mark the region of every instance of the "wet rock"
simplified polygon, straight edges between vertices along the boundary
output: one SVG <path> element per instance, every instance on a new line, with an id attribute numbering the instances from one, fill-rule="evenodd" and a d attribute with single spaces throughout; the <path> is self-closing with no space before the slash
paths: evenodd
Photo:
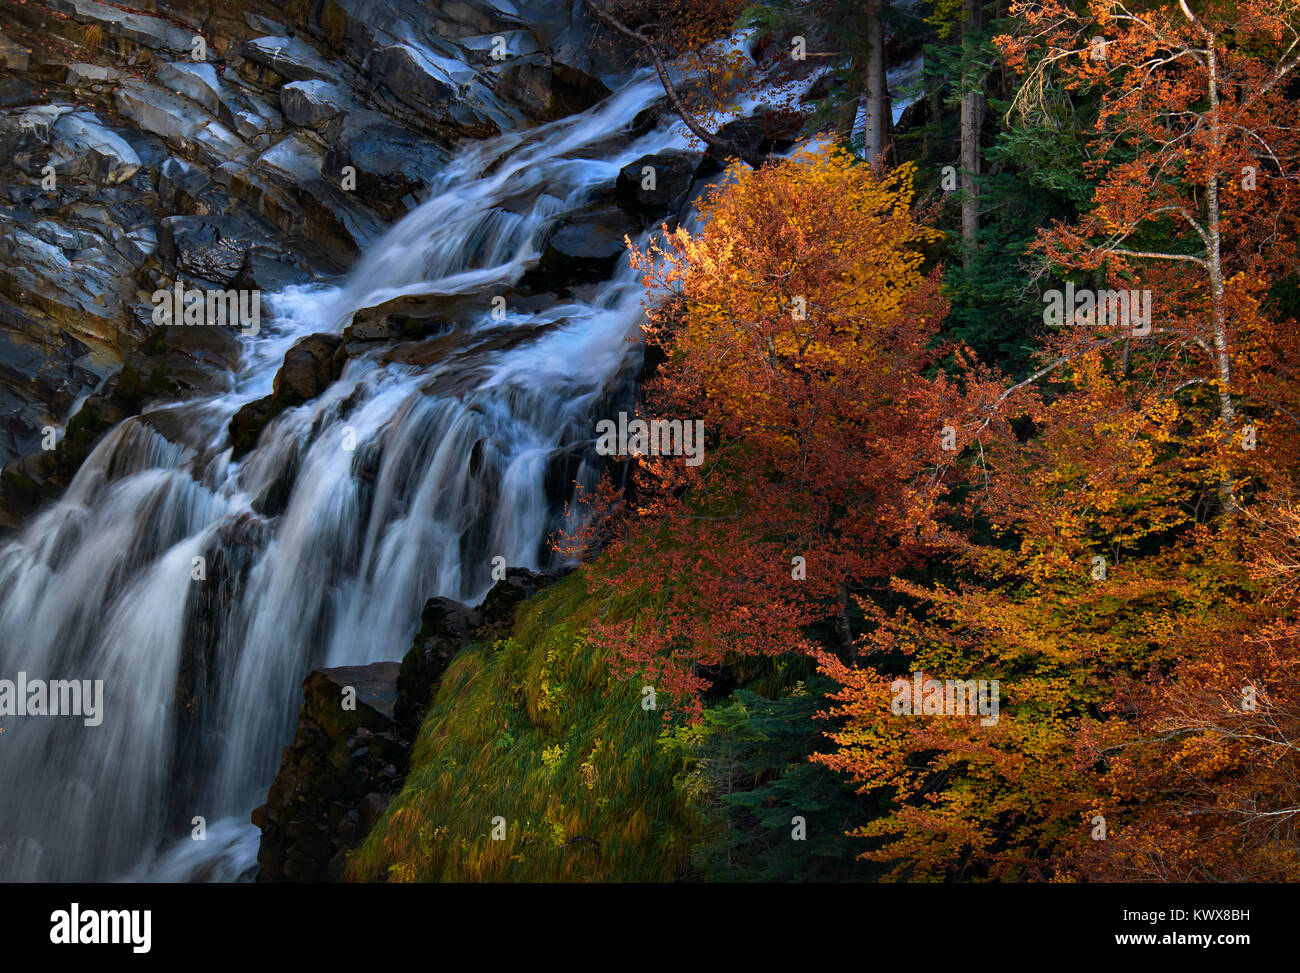
<path id="1" fill-rule="evenodd" d="M 324 176 L 324 152 L 319 142 L 300 132 L 294 132 L 277 143 L 257 158 L 252 172 L 240 174 L 238 183 L 232 183 L 232 191 L 253 205 L 284 232 L 303 235 L 323 248 L 337 262 L 344 265 L 351 263 L 359 253 L 380 237 L 386 228 L 379 219 Z"/>
<path id="2" fill-rule="evenodd" d="M 164 325 L 156 329 L 127 360 L 110 389 L 115 388 L 120 407 L 129 413 L 138 412 L 142 406 L 160 400 L 184 399 L 225 389 L 225 375 L 238 365 L 240 346 L 233 329 L 207 326 Z"/>
<path id="3" fill-rule="evenodd" d="M 59 175 L 84 176 L 99 184 L 113 185 L 126 181 L 140 169 L 142 161 L 130 144 L 106 126 L 92 112 L 74 112 L 63 116 L 51 127 L 54 149 L 48 162 Z"/>
<path id="4" fill-rule="evenodd" d="M 504 577 L 493 586 L 476 610 L 483 626 L 500 630 L 506 630 L 513 626 L 518 605 L 527 598 L 557 580 L 557 575 L 544 572 L 536 572 L 522 568 L 507 568 Z"/>
<path id="5" fill-rule="evenodd" d="M 647 134 L 655 129 L 665 115 L 672 110 L 666 95 L 637 113 L 627 127 L 626 133 L 634 137 L 638 137 Z"/>
<path id="6" fill-rule="evenodd" d="M 398 726 L 408 739 L 413 739 L 433 694 L 434 689 L 454 656 L 470 642 L 472 634 L 481 624 L 481 618 L 474 609 L 447 598 L 434 598 L 427 601 L 422 612 L 420 628 L 410 649 L 403 659 L 397 682 L 397 698 L 394 711 Z"/>
<path id="7" fill-rule="evenodd" d="M 675 223 L 676 216 L 688 196 L 700 158 L 699 154 L 685 151 L 670 151 L 645 156 L 624 167 L 617 176 L 616 197 L 630 207 L 640 218 L 644 226 L 649 227 L 668 219 Z"/>
<path id="8" fill-rule="evenodd" d="M 0 477 L 0 522 L 13 523 L 56 496 L 65 488 L 88 455 L 110 429 L 156 402 L 172 402 L 224 390 L 227 374 L 238 364 L 239 344 L 230 330 L 212 327 L 166 326 L 154 329 L 114 375 L 89 377 L 86 381 L 96 387 L 69 422 L 55 450 L 35 452 L 8 463 Z"/>
<path id="9" fill-rule="evenodd" d="M 495 134 L 518 117 L 496 99 L 489 88 L 479 80 L 477 72 L 457 57 L 442 55 L 426 47 L 417 47 L 410 44 L 395 44 L 383 48 L 371 57 L 368 64 L 374 94 L 387 110 L 409 124 L 444 136 L 481 138 Z"/>
<path id="10" fill-rule="evenodd" d="M 287 351 L 281 368 L 274 379 L 273 398 L 277 405 L 288 407 L 314 398 L 320 394 L 338 377 L 339 371 L 334 355 L 342 342 L 342 337 L 334 334 L 313 334 L 300 339 Z"/>
<path id="11" fill-rule="evenodd" d="M 347 96 L 339 86 L 318 80 L 287 83 L 280 90 L 281 107 L 285 118 L 294 125 L 310 128 L 318 128 L 344 111 Z"/>
<path id="12" fill-rule="evenodd" d="M 638 235 L 641 227 L 626 209 L 616 203 L 597 203 L 562 218 L 550 235 L 537 265 L 525 274 L 520 285 L 539 290 L 563 290 L 573 285 L 608 279 L 621 259 L 626 257 L 625 237 Z"/>
<path id="13" fill-rule="evenodd" d="M 307 336 L 298 340 L 286 353 L 281 367 L 274 378 L 272 394 L 245 404 L 233 416 L 228 426 L 228 433 L 233 447 L 232 458 L 239 459 L 254 446 L 263 429 L 284 410 L 315 398 L 338 378 L 346 359 L 336 354 L 343 342 L 343 336 L 323 333 Z"/>
<path id="14" fill-rule="evenodd" d="M 267 84 L 274 84 L 280 79 L 295 81 L 318 79 L 331 81 L 338 79 L 337 71 L 309 44 L 297 38 L 286 36 L 267 36 L 246 41 L 240 52 L 244 63 L 241 67 L 241 73 L 245 78 Z"/>
<path id="15" fill-rule="evenodd" d="M 721 127 L 716 134 L 730 143 L 738 157 L 752 166 L 760 166 L 773 154 L 787 151 L 792 148 L 802 129 L 802 119 L 799 115 L 767 106 L 760 106 L 750 116 L 734 120 Z M 708 148 L 696 177 L 710 175 L 722 171 L 729 160 L 713 147 Z"/>
<path id="16" fill-rule="evenodd" d="M 575 482 L 584 459 L 589 451 L 595 454 L 588 443 L 575 443 L 555 450 L 548 456 L 543 486 L 548 504 L 556 508 L 569 501 L 573 495 Z"/>
<path id="17" fill-rule="evenodd" d="M 161 84 L 193 101 L 214 115 L 218 112 L 222 100 L 220 83 L 215 68 L 208 62 L 178 61 L 165 63 L 159 67 L 154 78 Z"/>
<path id="18" fill-rule="evenodd" d="M 187 601 L 173 704 L 173 769 L 169 784 L 169 824 L 178 834 L 189 831 L 194 808 L 202 801 L 203 783 L 222 747 L 221 702 L 226 687 L 221 684 L 221 651 L 226 630 L 225 611 L 241 598 L 251 569 L 270 538 L 267 522 L 244 512 L 221 523 L 203 553 L 206 566 L 206 582 L 195 586 Z"/>
<path id="19" fill-rule="evenodd" d="M 272 395 L 268 395 L 247 403 L 236 412 L 229 423 L 228 432 L 232 446 L 232 459 L 239 459 L 252 450 L 264 429 L 275 415 Z"/>
<path id="20" fill-rule="evenodd" d="M 304 699 L 293 744 L 284 750 L 280 769 L 268 792 L 267 802 L 252 813 L 252 819 L 262 832 L 259 847 L 259 882 L 317 882 L 340 879 L 345 851 L 359 843 L 382 814 L 392 794 L 399 790 L 408 761 L 410 743 L 399 734 L 393 719 L 400 666 L 392 661 L 368 665 L 315 670 L 303 682 Z"/>
<path id="21" fill-rule="evenodd" d="M 442 332 L 458 324 L 467 323 L 482 315 L 485 309 L 483 298 L 460 295 L 431 295 L 408 295 L 387 301 L 373 307 L 358 310 L 344 331 L 344 342 L 404 341 L 418 339 Z"/>
<path id="22" fill-rule="evenodd" d="M 535 119 L 550 121 L 583 111 L 598 103 L 610 94 L 609 89 L 598 79 L 543 54 L 513 60 L 499 71 L 500 91 L 504 97 L 518 104 Z"/>
<path id="23" fill-rule="evenodd" d="M 167 270 L 225 287 L 234 281 L 244 264 L 248 250 L 254 245 L 247 222 L 220 215 L 179 215 L 165 218 L 159 222 L 159 251 Z"/>
<path id="24" fill-rule="evenodd" d="M 406 210 L 397 204 L 406 197 L 423 193 L 446 161 L 447 153 L 429 140 L 375 112 L 358 110 L 336 118 L 325 127 L 329 148 L 325 156 L 323 172 L 331 179 L 341 179 L 344 167 L 349 165 L 355 170 L 357 195 L 392 218 Z"/>

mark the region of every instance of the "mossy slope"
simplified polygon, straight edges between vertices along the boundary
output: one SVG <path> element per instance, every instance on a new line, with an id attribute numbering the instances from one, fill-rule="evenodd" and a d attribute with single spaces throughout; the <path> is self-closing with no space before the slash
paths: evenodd
<path id="1" fill-rule="evenodd" d="M 596 612 L 633 610 L 629 607 L 599 602 L 588 594 L 582 572 L 566 579 L 521 605 L 511 636 L 494 644 L 476 644 L 459 654 L 448 669 L 422 725 L 404 788 L 349 863 L 349 876 L 360 881 L 670 881 L 689 869 L 689 843 L 701 825 L 677 783 L 685 769 L 679 749 L 665 746 L 661 713 L 641 708 L 641 682 L 614 678 L 603 652 L 583 636 Z M 493 840 L 495 818 L 504 818 L 504 840 Z"/>

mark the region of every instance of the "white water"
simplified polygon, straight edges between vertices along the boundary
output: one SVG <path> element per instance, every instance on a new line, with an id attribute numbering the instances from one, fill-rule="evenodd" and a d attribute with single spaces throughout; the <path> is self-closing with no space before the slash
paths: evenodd
<path id="1" fill-rule="evenodd" d="M 595 411 L 628 388 L 630 336 L 640 316 L 639 283 L 628 267 L 580 301 L 493 321 L 490 300 L 519 279 L 549 221 L 645 153 L 682 144 L 668 127 L 614 149 L 602 144 L 663 92 L 644 74 L 585 115 L 466 147 L 449 165 L 431 198 L 398 223 L 338 288 L 293 288 L 264 298 L 276 317 L 257 337 L 245 339 L 243 362 L 225 394 L 177 406 L 190 442 L 178 446 L 133 417 L 114 429 L 88 458 L 64 497 L 0 550 L 0 677 L 103 679 L 105 720 L 96 728 L 72 718 L 6 718 L 0 738 L 0 881 L 235 879 L 251 874 L 258 840 L 247 814 L 264 800 L 301 703 L 301 680 L 313 668 L 402 658 L 425 600 L 437 594 L 474 602 L 490 587 L 491 559 L 536 569 L 549 566 L 545 542 L 560 520 L 543 487 L 549 459 L 562 447 L 592 439 Z M 267 394 L 286 350 L 304 334 L 343 330 L 354 311 L 402 294 L 474 295 L 484 309 L 432 364 L 416 367 L 362 356 L 318 399 L 278 416 L 251 453 L 235 464 L 224 446 L 224 428 L 239 406 Z M 268 512 L 268 496 L 289 475 L 293 490 Z M 192 817 L 207 819 L 207 841 L 188 840 Z M 206 558 L 207 580 L 191 580 L 192 558 Z M 188 711 L 177 705 L 178 682 L 191 692 Z M 578 478 L 590 485 L 598 471 L 584 461 Z M 357 448 L 343 448 L 350 429 Z"/>

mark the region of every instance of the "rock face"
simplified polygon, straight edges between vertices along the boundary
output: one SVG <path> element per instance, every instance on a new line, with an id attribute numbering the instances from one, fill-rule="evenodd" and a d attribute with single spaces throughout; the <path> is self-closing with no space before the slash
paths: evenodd
<path id="1" fill-rule="evenodd" d="M 379 663 L 312 671 L 303 684 L 304 702 L 293 744 L 285 749 L 280 771 L 269 792 L 267 803 L 253 812 L 252 819 L 263 832 L 258 857 L 261 881 L 315 882 L 340 878 L 344 850 L 361 841 L 399 787 L 406 766 L 409 743 L 398 736 L 393 721 L 398 663 Z"/>
<path id="2" fill-rule="evenodd" d="M 608 278 L 621 258 L 626 259 L 625 237 L 639 235 L 640 227 L 633 214 L 616 202 L 598 202 L 567 215 L 558 221 L 549 236 L 537 266 L 527 273 L 521 283 L 525 286 L 540 290 L 564 291 L 568 286 Z"/>
<path id="3" fill-rule="evenodd" d="M 315 334 L 299 339 L 286 353 L 282 366 L 275 376 L 272 394 L 248 403 L 233 416 L 228 427 L 234 458 L 240 458 L 253 447 L 265 426 L 284 410 L 312 399 L 321 394 L 340 374 L 347 357 L 339 353 L 344 340 L 342 336 L 331 334 Z"/>
<path id="4" fill-rule="evenodd" d="M 342 89 L 337 85 L 318 80 L 306 80 L 284 85 L 280 90 L 281 107 L 286 121 L 301 127 L 317 129 L 344 111 L 346 99 Z"/>
<path id="5" fill-rule="evenodd" d="M 518 604 L 553 580 L 555 576 L 510 568 L 476 609 L 442 598 L 429 599 L 423 610 L 420 629 L 403 661 L 312 671 L 303 683 L 304 699 L 293 744 L 284 749 L 279 771 L 265 803 L 251 814 L 260 831 L 259 882 L 313 882 L 341 880 L 348 851 L 361 844 L 402 784 L 420 723 L 442 677 L 455 654 L 477 638 L 491 638 L 511 627 Z"/>
<path id="6" fill-rule="evenodd" d="M 65 482 L 70 455 L 84 455 L 84 442 L 60 457 L 45 449 L 49 432 L 102 435 L 133 397 L 107 386 L 151 333 L 149 294 L 173 286 L 267 288 L 334 278 L 428 190 L 458 142 L 584 110 L 609 93 L 599 75 L 624 66 L 624 56 L 594 51 L 582 0 L 554 0 L 522 7 L 486 1 L 326 0 L 287 5 L 275 0 L 165 0 L 117 5 L 90 0 L 50 0 L 46 3 L 8 4 L 0 24 L 0 407 L 0 528 L 22 522 L 34 497 L 47 498 Z M 608 265 L 612 243 L 577 255 L 579 271 Z M 141 393 L 140 404 L 149 402 L 149 382 L 123 380 Z M 76 420 L 77 407 L 98 412 Z M 259 423 L 243 422 L 244 439 Z"/>
<path id="7" fill-rule="evenodd" d="M 517 103 L 534 118 L 544 121 L 554 120 L 589 108 L 611 93 L 601 81 L 576 68 L 556 61 L 551 57 L 539 54 L 513 61 L 501 71 L 501 94 Z"/>
<path id="8" fill-rule="evenodd" d="M 700 162 L 700 154 L 683 151 L 675 151 L 644 156 L 623 168 L 619 173 L 616 184 L 616 192 L 619 200 L 639 217 L 643 225 L 649 227 L 661 222 L 669 222 L 670 229 L 675 228 L 678 214 L 686 200 Z"/>

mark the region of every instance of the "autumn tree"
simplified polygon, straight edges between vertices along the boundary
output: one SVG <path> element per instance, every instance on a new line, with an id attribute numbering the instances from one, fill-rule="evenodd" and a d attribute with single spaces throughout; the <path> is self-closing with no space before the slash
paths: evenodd
<path id="1" fill-rule="evenodd" d="M 725 158 L 739 153 L 730 141 L 709 129 L 703 115 L 728 108 L 750 66 L 744 52 L 721 43 L 747 4 L 742 0 L 582 0 L 593 18 L 621 42 L 633 44 L 652 63 L 672 108 L 695 137 Z"/>
<path id="2" fill-rule="evenodd" d="M 1293 391 L 1279 397 L 1270 377 L 1294 352 L 1292 330 L 1263 314 L 1273 287 L 1295 271 L 1300 169 L 1300 108 L 1292 92 L 1300 59 L 1300 4 L 1293 0 L 1252 3 L 1203 3 L 1195 13 L 1184 0 L 1131 8 L 1123 2 L 1096 0 L 1083 15 L 1058 0 L 1013 5 L 1024 26 L 1022 34 L 998 38 L 1011 64 L 1026 75 L 1013 109 L 1024 118 L 1044 117 L 1046 94 L 1055 87 L 1101 99 L 1087 167 L 1096 184 L 1092 207 L 1077 226 L 1057 226 L 1041 233 L 1041 250 L 1054 265 L 1083 272 L 1103 287 L 1149 291 L 1154 297 L 1153 327 L 1141 342 L 1122 341 L 1127 368 L 1172 394 L 1200 394 L 1216 423 L 1221 504 L 1229 512 L 1238 507 L 1243 406 L 1247 415 L 1297 426 Z M 1115 328 L 1066 327 L 1059 345 L 1060 359 L 1115 341 Z"/>
<path id="3" fill-rule="evenodd" d="M 1055 266 L 1078 272 L 1094 299 L 1066 310 L 1032 377 L 998 395 L 996 412 L 966 416 L 963 433 L 979 432 L 998 414 L 1019 415 L 1020 441 L 992 440 L 980 458 L 988 474 L 969 536 L 948 533 L 949 548 L 925 577 L 896 577 L 897 605 L 863 602 L 871 625 L 856 664 L 826 654 L 822 667 L 844 687 L 830 714 L 845 721 L 824 760 L 871 793 L 894 794 L 893 812 L 859 832 L 884 844 L 864 856 L 892 865 L 896 877 L 1032 879 L 1132 876 L 1160 861 L 1186 877 L 1196 840 L 1213 838 L 1218 867 L 1230 857 L 1225 821 L 1233 821 L 1237 849 L 1269 850 L 1256 874 L 1284 874 L 1293 858 L 1281 820 L 1292 812 L 1290 745 L 1294 646 L 1288 617 L 1261 613 L 1248 555 L 1253 536 L 1239 514 L 1288 492 L 1295 463 L 1294 332 L 1275 290 L 1295 270 L 1297 119 L 1282 94 L 1295 65 L 1294 5 L 1223 6 L 1194 13 L 1183 4 L 1156 4 L 1134 13 L 1121 4 L 1100 3 L 1083 16 L 1061 4 L 1019 4 L 1025 35 L 1003 40 L 1013 62 L 1027 73 L 1016 107 L 1032 120 L 1054 84 L 1100 99 L 1086 173 L 1095 186 L 1091 207 L 1076 225 L 1049 228 L 1040 249 Z M 910 674 L 999 681 L 1002 713 L 992 726 L 964 715 L 897 716 L 889 709 L 892 680 Z M 1151 319 L 1105 318 L 1095 294 L 1103 289 L 1154 294 Z M 1251 679 L 1267 704 L 1248 712 L 1224 710 Z M 1261 783 L 1241 775 L 1252 759 L 1274 768 Z"/>
<path id="4" fill-rule="evenodd" d="M 1107 767 L 1108 801 L 1119 809 L 1110 840 L 1081 848 L 1071 870 L 1075 874 L 1129 881 L 1294 881 L 1300 877 L 1300 619 L 1297 615 L 1297 555 L 1300 551 L 1300 507 L 1291 499 L 1248 507 L 1252 597 L 1238 601 L 1234 629 L 1222 631 L 1212 644 L 1193 646 L 1170 672 L 1122 688 L 1118 700 L 1136 727 L 1101 727 L 1088 743 Z"/>
<path id="5" fill-rule="evenodd" d="M 648 416 L 704 421 L 708 447 L 701 466 L 687 466 L 680 457 L 641 457 L 634 522 L 593 567 L 591 578 L 647 605 L 634 621 L 599 631 L 625 662 L 691 710 L 721 664 L 815 649 L 809 629 L 832 619 L 830 637 L 846 639 L 851 588 L 925 558 L 947 501 L 944 427 L 991 383 L 973 372 L 956 381 L 935 368 L 945 350 L 932 345 L 945 310 L 935 274 L 922 275 L 918 246 L 933 235 L 910 213 L 910 170 L 877 175 L 841 150 L 822 147 L 755 171 L 738 163 L 702 206 L 703 229 L 696 235 L 681 229 L 635 259 L 652 291 L 650 338 L 668 357 L 645 392 Z"/>

